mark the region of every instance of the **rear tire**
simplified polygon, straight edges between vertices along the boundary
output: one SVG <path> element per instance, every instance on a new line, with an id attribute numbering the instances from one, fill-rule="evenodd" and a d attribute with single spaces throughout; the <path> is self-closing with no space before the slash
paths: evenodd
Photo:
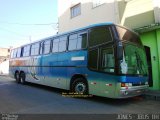
<path id="1" fill-rule="evenodd" d="M 20 75 L 20 82 L 21 84 L 25 84 L 26 83 L 25 79 L 26 77 L 24 72 L 23 71 Z"/>
<path id="2" fill-rule="evenodd" d="M 19 72 L 16 72 L 15 74 L 15 78 L 17 83 L 20 83 L 20 77 Z"/>
<path id="3" fill-rule="evenodd" d="M 82 78 L 79 78 L 75 79 L 75 80 L 72 84 L 71 91 L 75 93 L 87 95 L 85 94 L 88 94 L 88 85 L 86 81 L 87 80 L 85 80 Z"/>

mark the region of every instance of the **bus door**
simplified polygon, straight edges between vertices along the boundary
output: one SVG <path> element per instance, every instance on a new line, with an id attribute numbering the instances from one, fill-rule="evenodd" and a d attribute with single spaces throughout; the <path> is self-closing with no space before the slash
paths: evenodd
<path id="1" fill-rule="evenodd" d="M 115 87 L 115 82 L 114 78 L 115 68 L 115 64 L 114 49 L 111 45 L 104 45 L 106 46 L 102 46 L 98 49 L 100 49 L 99 58 L 100 62 L 99 63 L 99 68 L 100 72 L 102 72 L 104 77 L 101 79 L 100 88 L 102 93 L 100 94 L 106 94 L 107 96 L 111 96 L 113 95 L 114 97 Z"/>
<path id="2" fill-rule="evenodd" d="M 99 94 L 103 95 L 110 96 L 114 95 L 115 89 L 115 82 L 114 78 L 115 68 L 114 69 L 115 64 L 114 51 L 113 47 L 110 45 L 108 45 L 97 47 L 93 49 L 90 49 L 89 52 L 89 60 L 88 65 L 89 63 L 89 67 L 94 73 L 94 71 L 97 73 L 92 74 L 92 79 L 90 80 L 90 84 L 91 84 L 89 89 L 90 89 L 91 92 L 92 90 L 92 94 Z"/>

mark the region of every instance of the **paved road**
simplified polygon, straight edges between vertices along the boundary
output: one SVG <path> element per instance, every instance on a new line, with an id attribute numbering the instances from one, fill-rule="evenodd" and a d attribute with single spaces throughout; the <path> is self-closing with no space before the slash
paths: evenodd
<path id="1" fill-rule="evenodd" d="M 11 113 L 16 114 L 14 113 L 37 114 L 41 113 L 44 114 L 54 114 L 52 113 L 59 114 L 103 114 L 114 113 L 118 114 L 123 113 L 133 113 L 131 114 L 140 113 L 160 113 L 160 102 L 158 101 L 151 100 L 147 100 L 142 97 L 136 97 L 128 99 L 124 99 L 116 100 L 107 98 L 99 97 L 84 98 L 82 99 L 79 98 L 63 97 L 61 93 L 66 91 L 57 89 L 47 87 L 31 84 L 24 85 L 18 84 L 12 79 L 8 77 L 4 76 L 0 76 L 0 113 Z"/>

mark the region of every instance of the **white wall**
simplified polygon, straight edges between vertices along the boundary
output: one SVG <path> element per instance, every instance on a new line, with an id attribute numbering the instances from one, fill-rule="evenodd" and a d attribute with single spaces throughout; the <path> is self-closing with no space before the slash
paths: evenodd
<path id="1" fill-rule="evenodd" d="M 116 16 L 117 12 L 115 1 L 116 0 L 104 0 L 105 3 L 97 7 L 93 8 L 93 0 L 58 0 L 58 5 L 59 29 L 59 33 L 65 32 L 68 31 L 79 28 L 93 24 L 97 23 L 110 22 L 117 23 L 117 21 L 118 21 Z M 70 8 L 79 3 L 81 3 L 81 13 L 80 15 L 73 18 L 71 18 L 70 12 Z"/>
<path id="2" fill-rule="evenodd" d="M 0 74 L 9 74 L 9 60 L 7 60 L 3 62 L 0 64 Z"/>

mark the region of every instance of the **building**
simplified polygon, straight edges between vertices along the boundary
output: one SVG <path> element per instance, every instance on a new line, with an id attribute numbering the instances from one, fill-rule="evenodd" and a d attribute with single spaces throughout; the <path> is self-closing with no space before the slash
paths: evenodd
<path id="1" fill-rule="evenodd" d="M 58 0 L 58 1 L 59 33 L 65 32 L 68 31 L 86 26 L 92 24 L 106 22 L 111 22 L 122 25 L 134 30 L 139 33 L 143 44 L 144 44 L 146 50 L 149 68 L 150 74 L 150 81 L 149 81 L 151 89 L 160 90 L 160 0 L 66 0 Z"/>
<path id="2" fill-rule="evenodd" d="M 116 0 L 58 0 L 58 13 L 59 29 L 59 33 L 65 32 L 76 28 L 81 28 L 81 27 L 96 23 L 104 22 L 109 21 L 116 23 L 119 23 L 118 17 L 117 11 L 116 2 L 113 2 Z M 104 12 L 105 11 L 107 12 Z"/>
<path id="3" fill-rule="evenodd" d="M 0 74 L 8 74 L 9 70 L 9 59 L 8 61 L 10 53 L 10 49 L 6 48 L 0 48 Z"/>
<path id="4" fill-rule="evenodd" d="M 4 61 L 4 60 L 9 58 L 10 53 L 10 49 L 6 48 L 0 48 L 0 63 Z"/>

